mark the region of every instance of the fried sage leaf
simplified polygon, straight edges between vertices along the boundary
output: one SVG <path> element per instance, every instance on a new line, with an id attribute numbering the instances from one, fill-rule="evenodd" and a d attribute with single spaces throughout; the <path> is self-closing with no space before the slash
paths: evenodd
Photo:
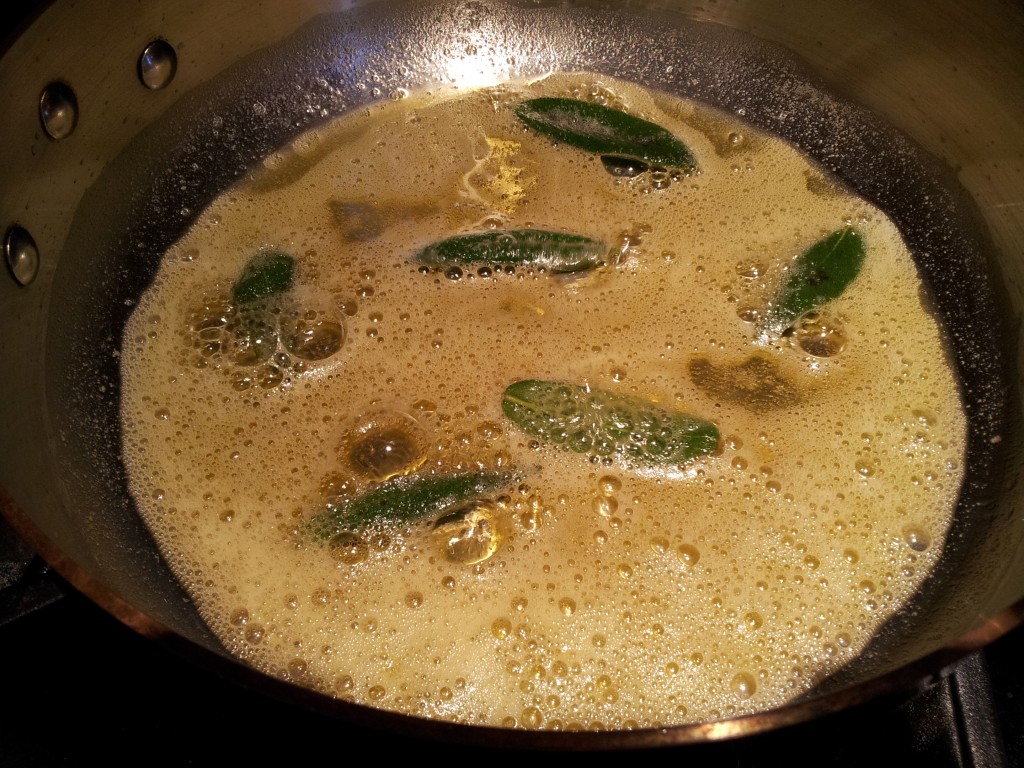
<path id="1" fill-rule="evenodd" d="M 699 357 L 691 359 L 688 364 L 688 371 L 695 385 L 711 398 L 736 404 L 756 413 L 762 413 L 776 409 L 789 408 L 799 404 L 802 398 L 800 390 L 783 375 L 774 361 L 762 355 L 754 355 L 739 363 L 716 364 L 707 358 Z"/>
<path id="2" fill-rule="evenodd" d="M 506 387 L 502 404 L 504 414 L 522 430 L 544 442 L 566 447 L 572 451 L 652 466 L 678 465 L 715 450 L 719 442 L 719 431 L 711 422 L 663 409 L 646 401 L 556 381 L 523 380 Z"/>
<path id="3" fill-rule="evenodd" d="M 865 247 L 862 237 L 851 227 L 845 227 L 817 242 L 801 255 L 794 263 L 789 277 L 768 309 L 760 326 L 761 335 L 778 335 L 787 329 L 798 317 L 840 296 L 859 273 L 865 256 Z"/>
<path id="4" fill-rule="evenodd" d="M 442 512 L 456 504 L 492 493 L 510 484 L 515 476 L 506 472 L 477 472 L 452 475 L 426 476 L 404 476 L 383 482 L 372 490 L 336 508 L 321 513 L 308 520 L 306 530 L 315 538 L 328 539 L 342 531 L 371 526 L 387 526 L 400 525 Z"/>
<path id="5" fill-rule="evenodd" d="M 491 231 L 452 237 L 426 247 L 415 257 L 419 263 L 436 268 L 477 263 L 492 265 L 529 265 L 557 273 L 577 272 L 603 265 L 608 248 L 602 241 L 581 235 L 533 229 Z"/>
<path id="6" fill-rule="evenodd" d="M 607 155 L 619 158 L 635 158 L 650 163 L 690 170 L 697 165 L 689 148 L 667 130 L 656 124 L 603 105 L 573 99 L 544 97 L 526 101 L 516 107 L 515 112 L 518 118 L 528 126 L 556 140 L 599 155 Z"/>
<path id="7" fill-rule="evenodd" d="M 291 288 L 294 280 L 295 260 L 286 253 L 273 251 L 258 254 L 247 263 L 240 277 L 233 287 L 232 294 L 235 301 L 240 304 L 247 304 L 269 296 L 285 292 Z"/>

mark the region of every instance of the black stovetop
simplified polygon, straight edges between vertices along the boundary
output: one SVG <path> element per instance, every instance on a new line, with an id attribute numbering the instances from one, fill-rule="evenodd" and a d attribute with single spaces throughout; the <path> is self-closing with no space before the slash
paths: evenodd
<path id="1" fill-rule="evenodd" d="M 378 751 L 367 758 L 435 755 L 449 759 L 486 756 L 481 749 L 432 743 L 388 734 L 368 734 L 338 721 L 302 711 L 220 679 L 128 629 L 71 588 L 15 538 L 0 519 L 0 703 L 0 766 L 79 764 L 91 758 L 109 763 L 155 761 L 162 765 L 210 764 L 214 759 L 229 759 L 231 765 L 265 764 L 273 757 L 333 763 L 361 759 L 364 750 Z M 671 750 L 692 764 L 759 767 L 776 762 L 838 766 L 888 765 L 976 768 L 1024 766 L 1024 631 L 1017 630 L 960 663 L 952 676 L 901 703 L 874 704 L 773 733 L 733 742 Z"/>

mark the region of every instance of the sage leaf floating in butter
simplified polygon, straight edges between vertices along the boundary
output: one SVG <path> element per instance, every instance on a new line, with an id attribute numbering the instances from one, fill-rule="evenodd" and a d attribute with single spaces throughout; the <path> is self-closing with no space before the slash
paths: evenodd
<path id="1" fill-rule="evenodd" d="M 563 98 L 543 97 L 525 101 L 516 107 L 515 112 L 518 118 L 528 126 L 558 141 L 595 154 L 614 157 L 621 163 L 622 158 L 634 158 L 648 162 L 691 171 L 697 165 L 689 148 L 667 130 L 656 124 L 615 109 L 591 102 Z"/>
<path id="2" fill-rule="evenodd" d="M 499 230 L 452 237 L 428 246 L 418 253 L 416 259 L 419 263 L 436 268 L 477 263 L 504 266 L 528 265 L 557 273 L 570 273 L 598 267 L 604 264 L 608 248 L 602 241 L 581 235 L 535 229 Z"/>
<path id="3" fill-rule="evenodd" d="M 814 244 L 797 259 L 791 268 L 791 274 L 769 307 L 759 328 L 762 336 L 778 335 L 787 329 L 798 317 L 840 296 L 858 275 L 864 260 L 865 250 L 863 239 L 856 230 L 848 226 L 833 233 Z"/>
<path id="4" fill-rule="evenodd" d="M 523 380 L 506 387 L 502 404 L 504 414 L 522 430 L 544 442 L 565 447 L 575 452 L 614 458 L 649 466 L 678 465 L 715 450 L 719 442 L 719 431 L 711 422 L 661 408 L 643 400 L 556 381 Z"/>
<path id="5" fill-rule="evenodd" d="M 232 294 L 235 301 L 240 304 L 251 303 L 269 296 L 285 292 L 291 288 L 294 280 L 295 262 L 291 256 L 282 252 L 273 251 L 258 254 L 247 263 L 240 277 L 233 287 Z"/>
<path id="6" fill-rule="evenodd" d="M 305 529 L 313 536 L 320 539 L 328 539 L 343 531 L 372 526 L 389 526 L 400 525 L 443 512 L 454 505 L 492 493 L 510 484 L 515 478 L 510 472 L 482 472 L 429 476 L 405 476 L 391 479 L 339 506 L 320 513 L 309 520 Z"/>

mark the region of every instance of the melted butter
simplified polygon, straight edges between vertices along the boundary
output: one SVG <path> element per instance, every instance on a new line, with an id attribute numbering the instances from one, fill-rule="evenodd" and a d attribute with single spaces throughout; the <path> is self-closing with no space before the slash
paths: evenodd
<path id="1" fill-rule="evenodd" d="M 234 654 L 271 674 L 373 706 L 429 717 L 528 728 L 625 728 L 710 720 L 767 709 L 801 695 L 856 654 L 917 588 L 939 558 L 960 482 L 966 422 L 936 321 L 921 305 L 919 277 L 898 233 L 882 212 L 843 191 L 794 149 L 720 114 L 621 82 L 581 75 L 382 105 L 319 129 L 217 200 L 167 256 L 130 321 L 122 354 L 124 439 L 130 486 L 144 520 L 207 622 Z M 670 473 L 639 473 L 532 443 L 503 418 L 500 394 L 512 380 L 559 379 L 644 398 L 715 421 L 724 436 L 722 451 Z M 693 148 L 701 172 L 685 178 L 613 178 L 597 159 L 527 131 L 511 112 L 522 97 L 591 93 L 665 126 Z M 296 363 L 284 346 L 267 347 L 251 372 L 197 343 L 196 316 L 220 334 L 226 297 L 248 259 L 267 247 L 286 251 L 298 259 L 294 300 L 310 320 L 344 325 L 340 352 Z M 328 547 L 301 536 L 305 519 L 368 488 L 368 477 L 513 466 L 523 480 L 507 494 L 432 524 L 336 537 Z M 757 348 L 750 319 L 781 281 L 785 265 L 810 244 L 851 221 L 869 246 L 863 272 L 845 294 L 826 308 L 828 328 L 842 329 L 841 352 L 818 358 L 792 339 Z M 423 246 L 453 234 L 494 225 L 559 229 L 601 238 L 612 247 L 615 265 L 574 278 L 465 268 L 459 279 L 419 271 L 410 258 Z M 371 444 L 361 437 L 377 423 L 391 430 Z"/>

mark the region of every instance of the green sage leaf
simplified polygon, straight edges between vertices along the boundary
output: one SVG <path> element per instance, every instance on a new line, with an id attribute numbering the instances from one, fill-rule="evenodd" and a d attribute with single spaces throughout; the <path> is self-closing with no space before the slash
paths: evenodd
<path id="1" fill-rule="evenodd" d="M 505 415 L 522 430 L 544 442 L 564 447 L 575 452 L 614 458 L 645 465 L 678 465 L 715 450 L 720 440 L 719 430 L 711 422 L 668 410 L 642 400 L 556 381 L 526 380 L 516 382 L 505 389 L 502 405 Z"/>
<path id="2" fill-rule="evenodd" d="M 529 265 L 557 273 L 577 272 L 603 265 L 608 248 L 602 241 L 580 235 L 533 229 L 501 230 L 457 236 L 427 246 L 415 257 L 419 263 L 436 268 L 477 263 L 496 265 Z"/>
<path id="3" fill-rule="evenodd" d="M 305 528 L 315 538 L 328 539 L 342 531 L 371 526 L 389 526 L 400 525 L 440 513 L 456 504 L 492 493 L 510 484 L 515 477 L 509 472 L 478 472 L 452 475 L 398 477 L 382 483 L 371 490 L 338 507 L 323 512 L 310 519 Z"/>
<path id="4" fill-rule="evenodd" d="M 651 163 L 689 170 L 695 168 L 696 162 L 688 147 L 667 130 L 656 124 L 614 109 L 591 102 L 562 98 L 543 97 L 526 101 L 516 107 L 515 112 L 518 118 L 528 126 L 556 140 L 595 154 L 639 159 Z"/>
<path id="5" fill-rule="evenodd" d="M 251 303 L 269 296 L 285 292 L 292 287 L 294 278 L 295 260 L 286 253 L 273 251 L 261 253 L 251 259 L 246 265 L 240 277 L 233 287 L 232 294 L 236 303 L 243 304 Z"/>
<path id="6" fill-rule="evenodd" d="M 760 327 L 762 335 L 778 335 L 791 325 L 798 317 L 840 296 L 859 274 L 865 255 L 865 246 L 862 238 L 856 230 L 848 226 L 833 233 L 814 244 L 795 261 L 790 275 L 766 313 Z"/>

